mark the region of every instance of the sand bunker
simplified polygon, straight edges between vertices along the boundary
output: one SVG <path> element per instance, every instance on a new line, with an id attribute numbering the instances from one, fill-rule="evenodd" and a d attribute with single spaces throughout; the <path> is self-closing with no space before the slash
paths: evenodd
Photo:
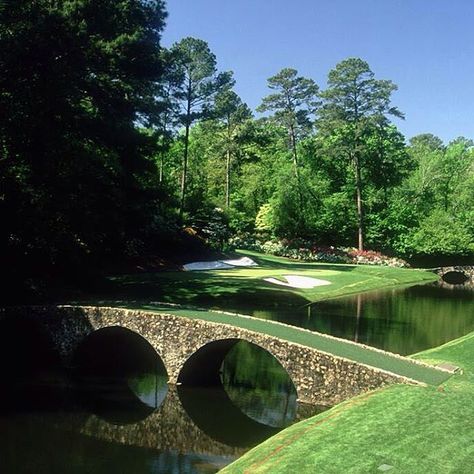
<path id="1" fill-rule="evenodd" d="M 236 267 L 246 267 L 257 266 L 257 263 L 248 257 L 243 257 L 239 259 L 237 259 L 210 261 L 195 262 L 183 265 L 183 268 L 188 271 L 212 270 L 221 269 L 228 269 Z"/>
<path id="2" fill-rule="evenodd" d="M 320 286 L 330 285 L 331 282 L 324 280 L 304 276 L 292 275 L 284 275 L 283 277 L 287 281 L 282 281 L 275 278 L 264 278 L 264 281 L 277 285 L 295 288 L 304 289 L 309 289 L 314 288 Z"/>

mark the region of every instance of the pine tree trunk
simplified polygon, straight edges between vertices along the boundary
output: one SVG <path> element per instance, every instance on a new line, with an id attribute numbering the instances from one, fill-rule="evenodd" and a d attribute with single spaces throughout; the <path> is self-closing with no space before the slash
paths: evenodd
<path id="1" fill-rule="evenodd" d="M 229 208 L 230 206 L 230 184 L 231 164 L 231 155 L 230 150 L 227 150 L 226 165 L 226 207 Z"/>
<path id="2" fill-rule="evenodd" d="M 159 177 L 159 183 L 161 183 L 163 182 L 164 166 L 164 154 L 162 151 L 160 154 Z"/>
<path id="3" fill-rule="evenodd" d="M 187 177 L 188 159 L 189 137 L 189 131 L 190 127 L 187 122 L 185 132 L 185 138 L 183 158 L 183 163 L 181 181 L 181 198 L 180 202 L 179 217 L 182 221 L 184 211 L 186 191 L 187 189 Z"/>
<path id="4" fill-rule="evenodd" d="M 364 218 L 363 211 L 362 188 L 362 183 L 360 165 L 359 159 L 356 155 L 354 158 L 355 171 L 356 183 L 356 200 L 357 204 L 358 224 L 358 248 L 360 251 L 364 250 Z"/>
<path id="5" fill-rule="evenodd" d="M 299 178 L 298 160 L 297 147 L 295 131 L 292 125 L 290 128 L 290 138 L 292 150 L 293 163 L 295 175 L 299 186 L 300 176 Z"/>

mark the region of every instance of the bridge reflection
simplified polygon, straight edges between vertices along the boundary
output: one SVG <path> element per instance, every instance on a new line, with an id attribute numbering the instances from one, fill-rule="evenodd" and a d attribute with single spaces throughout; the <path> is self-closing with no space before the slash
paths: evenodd
<path id="1" fill-rule="evenodd" d="M 192 453 L 202 455 L 239 456 L 249 449 L 280 430 L 251 419 L 236 407 L 223 389 L 193 388 L 170 386 L 167 394 L 161 406 L 143 419 L 129 423 L 118 424 L 98 415 L 89 415 L 77 428 L 80 433 L 100 440 L 162 451 L 172 450 L 182 453 Z M 324 410 L 325 408 L 299 404 L 295 422 Z"/>

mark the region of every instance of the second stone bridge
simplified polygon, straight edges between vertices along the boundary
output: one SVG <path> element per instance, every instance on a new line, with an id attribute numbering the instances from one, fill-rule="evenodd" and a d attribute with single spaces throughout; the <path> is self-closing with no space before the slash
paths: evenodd
<path id="1" fill-rule="evenodd" d="M 238 341 L 245 340 L 267 351 L 278 361 L 288 374 L 296 388 L 298 399 L 303 402 L 321 405 L 333 405 L 356 395 L 393 383 L 442 383 L 450 374 L 412 360 L 356 344 L 278 323 L 256 320 L 248 317 L 213 314 L 214 322 L 196 317 L 196 311 L 189 310 L 189 318 L 185 309 L 177 310 L 160 308 L 155 310 L 136 310 L 113 307 L 57 306 L 52 307 L 27 307 L 5 310 L 0 313 L 0 319 L 11 318 L 33 323 L 46 334 L 65 365 L 70 366 L 79 348 L 91 335 L 107 328 L 120 328 L 144 339 L 156 352 L 163 362 L 168 376 L 168 383 L 192 386 L 206 386 L 220 383 L 220 369 L 227 354 Z M 294 341 L 230 324 L 227 321 L 236 321 L 243 325 L 257 322 L 271 331 L 290 335 Z M 316 340 L 316 346 L 329 343 L 338 350 L 333 353 L 298 343 L 298 336 Z M 354 360 L 341 354 L 354 354 Z M 394 367 L 394 371 L 386 370 L 387 364 Z M 373 361 L 373 365 L 364 363 L 364 360 Z M 221 318 L 227 322 L 216 322 Z"/>

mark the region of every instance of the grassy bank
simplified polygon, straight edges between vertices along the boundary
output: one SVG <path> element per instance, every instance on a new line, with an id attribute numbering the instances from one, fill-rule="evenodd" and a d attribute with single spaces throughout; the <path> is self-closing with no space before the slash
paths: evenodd
<path id="1" fill-rule="evenodd" d="M 230 308 L 258 308 L 301 305 L 329 298 L 389 287 L 434 281 L 437 279 L 436 275 L 425 271 L 360 265 L 316 264 L 299 263 L 285 258 L 264 255 L 253 252 L 241 252 L 242 255 L 248 255 L 258 263 L 260 267 L 191 272 L 173 271 L 128 275 L 110 278 L 114 288 L 108 296 L 124 299 L 147 299 L 209 307 Z M 311 289 L 296 289 L 280 286 L 264 281 L 268 277 L 283 279 L 287 274 L 305 276 L 329 281 L 331 285 L 318 287 Z"/>
<path id="2" fill-rule="evenodd" d="M 415 355 L 418 359 L 430 362 L 446 362 L 459 366 L 462 370 L 438 388 L 397 385 L 354 398 L 322 414 L 292 426 L 258 446 L 222 471 L 224 473 L 269 473 L 273 474 L 293 472 L 333 474 L 382 472 L 384 464 L 389 472 L 416 474 L 420 473 L 471 473 L 474 469 L 474 421 L 472 404 L 474 399 L 474 332 L 464 337 L 437 348 Z"/>

